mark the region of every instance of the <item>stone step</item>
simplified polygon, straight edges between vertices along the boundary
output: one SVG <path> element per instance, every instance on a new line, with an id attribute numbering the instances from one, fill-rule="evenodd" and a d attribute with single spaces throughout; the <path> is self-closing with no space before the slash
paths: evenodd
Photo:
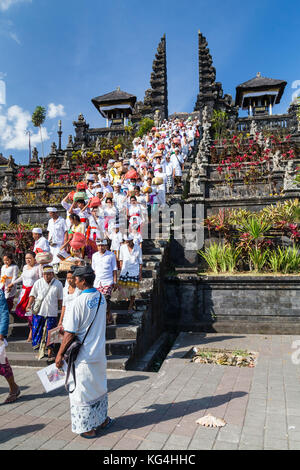
<path id="1" fill-rule="evenodd" d="M 107 357 L 107 369 L 112 369 L 125 370 L 127 369 L 127 365 L 129 361 L 130 357 L 126 355 L 109 355 L 111 356 Z"/>
<path id="2" fill-rule="evenodd" d="M 142 319 L 142 317 L 144 313 L 144 311 L 136 311 L 132 314 L 129 314 L 127 310 L 118 310 L 112 309 L 112 311 L 111 311 L 114 324 L 115 325 L 119 326 L 120 325 L 128 324 L 133 326 L 135 325 L 139 325 Z"/>
<path id="3" fill-rule="evenodd" d="M 127 311 L 128 309 L 129 302 L 125 300 L 121 300 L 113 299 L 112 297 L 111 304 L 111 309 L 116 311 L 125 310 Z M 135 306 L 137 311 L 144 311 L 148 309 L 150 301 L 150 295 L 149 298 L 136 299 L 135 302 Z"/>
<path id="4" fill-rule="evenodd" d="M 135 340 L 131 340 L 123 339 L 125 340 L 117 339 L 106 340 L 106 354 L 107 356 L 114 355 L 126 355 L 130 356 L 133 354 L 136 342 Z"/>
<path id="5" fill-rule="evenodd" d="M 166 329 L 173 332 L 191 332 L 221 333 L 244 334 L 270 334 L 275 335 L 279 334 L 284 335 L 300 335 L 300 322 L 298 321 L 289 322 L 281 320 L 279 321 L 266 322 L 244 321 L 217 321 L 213 323 L 208 322 L 182 323 L 176 325 L 172 322 L 168 321 L 165 325 Z"/>
<path id="6" fill-rule="evenodd" d="M 40 360 L 36 359 L 37 353 L 32 351 L 30 352 L 15 352 L 7 350 L 7 355 L 9 362 L 11 366 L 16 366 L 14 365 L 25 367 L 29 366 L 30 367 L 37 367 L 42 368 L 47 367 L 47 358 L 44 358 Z"/>
<path id="7" fill-rule="evenodd" d="M 136 339 L 138 326 L 127 323 L 125 324 L 119 324 L 111 325 L 107 326 L 106 331 L 106 340 L 117 339 L 122 339 L 127 340 L 132 339 Z M 17 327 L 10 325 L 10 327 L 12 326 L 14 330 L 14 334 L 9 334 L 8 339 L 9 347 L 10 351 L 19 352 L 28 352 L 32 351 L 31 341 L 29 344 L 26 340 L 29 330 L 27 329 L 23 335 L 23 326 Z"/>
<path id="8" fill-rule="evenodd" d="M 36 353 L 32 352 L 28 353 L 13 352 L 7 351 L 7 355 L 11 366 L 34 367 L 43 368 L 47 366 L 47 358 L 42 358 L 44 359 L 39 360 L 35 357 Z M 107 358 L 107 369 L 116 369 L 125 370 L 129 359 L 129 355 L 108 355 Z"/>
<path id="9" fill-rule="evenodd" d="M 146 262 L 153 262 L 160 263 L 162 260 L 162 255 L 156 254 L 146 254 L 148 255 L 143 255 L 143 261 Z"/>
<path id="10" fill-rule="evenodd" d="M 12 323 L 9 325 L 8 332 L 8 337 L 21 338 L 27 338 L 29 334 L 29 328 L 28 324 L 24 323 Z"/>
<path id="11" fill-rule="evenodd" d="M 106 331 L 106 338 L 107 340 L 114 339 L 136 339 L 137 336 L 138 326 L 129 324 L 119 324 L 117 325 L 111 325 L 107 326 Z"/>

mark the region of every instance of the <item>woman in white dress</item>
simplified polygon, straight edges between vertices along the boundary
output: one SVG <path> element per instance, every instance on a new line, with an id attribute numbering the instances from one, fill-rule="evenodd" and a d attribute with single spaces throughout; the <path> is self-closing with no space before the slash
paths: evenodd
<path id="1" fill-rule="evenodd" d="M 42 277 L 41 265 L 36 263 L 35 254 L 34 252 L 28 251 L 25 256 L 25 261 L 26 263 L 23 269 L 21 276 L 16 279 L 11 283 L 7 287 L 7 289 L 12 290 L 16 284 L 22 282 L 22 288 L 15 311 L 16 315 L 22 319 L 27 318 L 30 330 L 29 336 L 27 342 L 31 342 L 32 332 L 32 316 L 26 316 L 26 308 L 28 304 L 31 289 L 36 281 Z"/>
<path id="2" fill-rule="evenodd" d="M 133 313 L 133 308 L 135 300 L 136 295 L 139 289 L 139 284 L 142 279 L 142 251 L 139 246 L 134 244 L 134 241 L 132 235 L 129 235 L 127 239 L 125 244 L 121 246 L 119 259 L 120 263 L 120 268 L 121 270 L 118 285 L 120 294 L 124 300 L 124 298 L 129 298 L 130 300 L 128 309 L 128 313 Z"/>
<path id="3" fill-rule="evenodd" d="M 87 254 L 90 259 L 94 253 L 97 252 L 97 248 L 96 241 L 98 239 L 103 239 L 105 231 L 104 226 L 104 219 L 100 212 L 99 207 L 92 207 L 91 210 L 91 215 L 89 218 L 88 227 L 86 232 L 87 244 Z"/>
<path id="4" fill-rule="evenodd" d="M 115 206 L 114 207 L 112 198 L 108 197 L 106 200 L 106 203 L 104 207 L 104 227 L 107 233 L 111 233 L 116 222 L 117 210 Z"/>
<path id="5" fill-rule="evenodd" d="M 15 285 L 12 289 L 8 289 L 8 287 L 12 282 L 16 280 L 18 276 L 19 270 L 18 266 L 14 263 L 12 254 L 8 254 L 3 257 L 3 265 L 1 268 L 1 272 L 0 287 L 4 292 L 5 296 L 8 306 L 9 312 L 12 310 L 14 298 L 16 293 L 16 289 Z"/>
<path id="6" fill-rule="evenodd" d="M 62 324 L 65 317 L 67 317 L 69 310 L 70 312 L 71 305 L 74 299 L 79 295 L 81 291 L 77 288 L 76 287 L 75 282 L 75 278 L 73 274 L 73 271 L 68 271 L 66 278 L 66 284 L 64 288 L 63 295 L 63 301 L 61 314 L 60 319 L 58 325 L 62 327 Z"/>
<path id="7" fill-rule="evenodd" d="M 128 214 L 129 228 L 129 232 L 131 232 L 133 224 L 138 226 L 138 231 L 139 233 L 141 229 L 141 225 L 143 221 L 143 211 L 141 205 L 137 203 L 137 199 L 135 196 L 131 196 L 130 199 L 130 204 L 128 205 L 127 216 Z"/>

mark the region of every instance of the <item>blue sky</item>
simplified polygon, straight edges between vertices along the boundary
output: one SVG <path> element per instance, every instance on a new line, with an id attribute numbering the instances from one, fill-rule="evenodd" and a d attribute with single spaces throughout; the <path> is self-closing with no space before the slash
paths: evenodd
<path id="1" fill-rule="evenodd" d="M 149 85 L 152 63 L 160 38 L 166 33 L 169 98 L 169 113 L 177 111 L 192 111 L 196 100 L 198 89 L 198 59 L 197 54 L 198 28 L 206 36 L 217 72 L 217 80 L 222 82 L 224 92 L 235 96 L 235 86 L 255 76 L 258 71 L 264 76 L 286 80 L 288 84 L 280 105 L 276 106 L 276 112 L 284 113 L 292 100 L 292 93 L 300 89 L 299 36 L 300 26 L 300 3 L 292 0 L 285 3 L 277 0 L 254 0 L 242 3 L 236 0 L 191 0 L 184 2 L 165 0 L 146 2 L 134 0 L 112 0 L 108 3 L 101 0 L 0 0 L 0 93 L 0 151 L 5 156 L 12 154 L 18 163 L 26 163 L 28 159 L 27 138 L 24 133 L 27 127 L 33 132 L 32 140 L 41 154 L 40 138 L 36 129 L 31 125 L 30 117 L 37 104 L 47 108 L 48 114 L 44 127 L 45 149 L 48 154 L 52 140 L 57 142 L 57 123 L 61 118 L 63 127 L 63 144 L 66 145 L 68 135 L 73 133 L 73 121 L 81 111 L 92 128 L 104 126 L 104 121 L 91 103 L 91 98 L 111 91 L 118 86 L 123 90 L 136 95 L 140 101 Z M 299 86 L 293 90 L 292 84 L 299 79 Z M 3 82 L 6 87 L 6 98 L 4 102 Z"/>

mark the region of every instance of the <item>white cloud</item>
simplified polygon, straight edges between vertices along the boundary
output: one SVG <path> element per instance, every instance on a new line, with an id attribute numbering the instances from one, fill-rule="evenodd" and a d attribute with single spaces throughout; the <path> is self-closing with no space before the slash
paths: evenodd
<path id="1" fill-rule="evenodd" d="M 0 0 L 0 10 L 4 11 L 8 10 L 11 6 L 18 3 L 29 2 L 31 3 L 32 0 Z"/>
<path id="2" fill-rule="evenodd" d="M 12 39 L 16 42 L 17 42 L 17 44 L 21 45 L 21 41 L 20 40 L 15 32 L 10 32 L 10 34 L 9 34 Z"/>
<path id="3" fill-rule="evenodd" d="M 7 37 L 13 40 L 18 44 L 21 45 L 21 42 L 18 35 L 15 30 L 15 26 L 13 22 L 10 20 L 4 19 L 0 19 L 0 35 L 6 37 Z M 1 8 L 0 6 L 0 10 L 1 12 Z"/>
<path id="4" fill-rule="evenodd" d="M 58 117 L 66 116 L 65 115 L 64 106 L 61 104 L 55 105 L 54 103 L 50 103 L 48 106 L 48 108 L 47 117 L 51 119 Z"/>
<path id="5" fill-rule="evenodd" d="M 28 148 L 28 137 L 25 133 L 28 128 L 32 126 L 31 119 L 31 114 L 17 105 L 13 105 L 5 110 L 0 105 L 0 146 L 7 150 L 10 149 L 23 150 Z M 34 131 L 31 136 L 31 145 L 33 146 L 40 145 L 40 132 L 38 128 L 35 133 Z M 42 135 L 43 141 L 49 140 L 49 136 L 46 128 L 42 126 Z"/>

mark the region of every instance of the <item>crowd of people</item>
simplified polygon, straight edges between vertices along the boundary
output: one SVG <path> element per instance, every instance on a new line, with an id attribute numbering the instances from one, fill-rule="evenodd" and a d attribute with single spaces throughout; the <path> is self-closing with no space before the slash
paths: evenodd
<path id="1" fill-rule="evenodd" d="M 181 189 L 182 172 L 186 160 L 193 148 L 198 132 L 199 121 L 189 119 L 184 122 L 177 120 L 163 121 L 160 127 L 154 128 L 142 138 L 135 138 L 130 158 L 122 157 L 109 161 L 105 169 L 88 173 L 82 182 L 62 200 L 61 204 L 67 213 L 65 217 L 60 216 L 56 207 L 47 207 L 49 219 L 46 238 L 41 228 L 37 227 L 32 230 L 33 250 L 26 253 L 25 264 L 21 273 L 10 254 L 4 255 L 0 284 L 1 292 L 0 341 L 4 339 L 8 331 L 7 317 L 13 306 L 19 283 L 21 288 L 16 301 L 15 314 L 28 321 L 29 335 L 27 339 L 38 352 L 38 358 L 48 357 L 49 365 L 55 361 L 58 367 L 62 365 L 64 349 L 75 333 L 84 337 L 89 321 L 98 310 L 99 302 L 106 315 L 98 315 L 98 329 L 91 333 L 85 346 L 81 365 L 77 363 L 78 377 L 90 377 L 84 386 L 79 379 L 71 403 L 72 429 L 85 437 L 94 437 L 94 428 L 101 424 L 107 426 L 111 421 L 107 416 L 106 380 L 103 365 L 105 353 L 105 326 L 113 323 L 110 302 L 113 291 L 117 290 L 118 296 L 129 301 L 128 312 L 133 312 L 136 297 L 142 277 L 142 238 L 141 229 L 154 212 L 166 204 L 166 195 Z M 10 391 L 5 403 L 15 402 L 21 392 L 15 381 L 7 358 L 4 364 L 0 364 L 0 374 L 8 380 Z M 57 356 L 49 338 L 49 332 L 59 326 L 64 338 Z M 55 276 L 60 270 L 67 271 L 65 286 Z M 79 418 L 78 406 L 85 406 L 85 426 Z M 98 365 L 97 350 L 101 355 L 102 367 Z"/>

